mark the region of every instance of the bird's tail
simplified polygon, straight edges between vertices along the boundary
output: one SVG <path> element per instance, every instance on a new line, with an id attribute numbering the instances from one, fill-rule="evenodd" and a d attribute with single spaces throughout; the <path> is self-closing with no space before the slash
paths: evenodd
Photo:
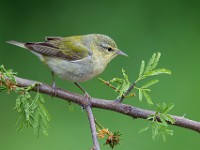
<path id="1" fill-rule="evenodd" d="M 14 41 L 13 40 L 11 41 L 6 41 L 6 43 L 7 43 L 18 46 L 23 48 L 28 49 L 34 54 L 39 57 L 40 60 L 43 61 L 44 61 L 44 57 L 40 54 L 31 50 L 27 47 L 26 46 L 25 47 L 26 43 Z"/>
<path id="2" fill-rule="evenodd" d="M 28 48 L 26 47 L 25 47 L 25 43 L 21 42 L 13 41 L 6 41 L 7 43 L 18 46 L 24 48 Z"/>

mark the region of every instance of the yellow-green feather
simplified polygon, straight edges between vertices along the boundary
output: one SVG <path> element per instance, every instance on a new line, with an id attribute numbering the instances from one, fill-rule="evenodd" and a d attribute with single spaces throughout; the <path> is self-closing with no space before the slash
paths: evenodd
<path id="1" fill-rule="evenodd" d="M 82 44 L 81 37 L 79 36 L 73 36 L 75 37 L 70 37 L 62 38 L 59 40 L 52 40 L 48 42 L 50 43 L 56 47 L 60 49 L 59 50 L 63 52 L 64 54 L 73 58 L 82 59 L 88 56 L 89 56 L 90 52 L 90 51 L 86 46 Z"/>

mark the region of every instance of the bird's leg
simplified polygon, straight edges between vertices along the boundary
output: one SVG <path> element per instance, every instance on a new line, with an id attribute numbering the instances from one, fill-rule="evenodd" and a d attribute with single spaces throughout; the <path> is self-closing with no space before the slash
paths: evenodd
<path id="1" fill-rule="evenodd" d="M 89 95 L 79 83 L 75 82 L 74 82 L 77 87 L 84 93 L 85 102 L 84 102 L 83 106 L 84 110 L 88 105 L 90 105 L 91 96 Z"/>
<path id="2" fill-rule="evenodd" d="M 79 83 L 75 82 L 74 82 L 77 87 L 84 93 L 87 93 L 84 89 Z"/>
<path id="3" fill-rule="evenodd" d="M 53 71 L 51 72 L 52 74 L 52 81 L 53 79 L 52 85 L 53 93 L 52 97 L 56 96 L 56 88 L 55 75 Z"/>

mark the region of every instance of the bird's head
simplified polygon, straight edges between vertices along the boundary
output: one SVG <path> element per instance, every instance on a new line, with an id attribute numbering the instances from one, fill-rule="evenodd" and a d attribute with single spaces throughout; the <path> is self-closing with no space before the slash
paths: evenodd
<path id="1" fill-rule="evenodd" d="M 117 45 L 113 39 L 105 35 L 99 34 L 94 34 L 93 37 L 94 40 L 93 43 L 95 45 L 95 49 L 98 53 L 99 57 L 103 57 L 107 62 L 109 62 L 115 57 L 118 55 L 128 56 L 127 54 L 118 49 Z"/>

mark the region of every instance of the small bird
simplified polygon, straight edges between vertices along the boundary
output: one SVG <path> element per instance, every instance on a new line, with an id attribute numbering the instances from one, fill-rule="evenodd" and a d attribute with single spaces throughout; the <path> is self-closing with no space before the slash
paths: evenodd
<path id="1" fill-rule="evenodd" d="M 71 81 L 75 83 L 82 91 L 87 92 L 77 83 L 87 81 L 98 75 L 104 71 L 108 63 L 114 58 L 118 55 L 129 56 L 118 49 L 116 44 L 114 40 L 106 35 L 100 34 L 89 34 L 87 35 L 74 36 L 66 37 L 46 37 L 44 42 L 26 42 L 26 43 L 14 41 L 8 41 L 6 42 L 29 50 L 34 54 L 37 55 L 42 62 L 49 66 L 53 73 L 54 73 L 62 79 Z"/>

